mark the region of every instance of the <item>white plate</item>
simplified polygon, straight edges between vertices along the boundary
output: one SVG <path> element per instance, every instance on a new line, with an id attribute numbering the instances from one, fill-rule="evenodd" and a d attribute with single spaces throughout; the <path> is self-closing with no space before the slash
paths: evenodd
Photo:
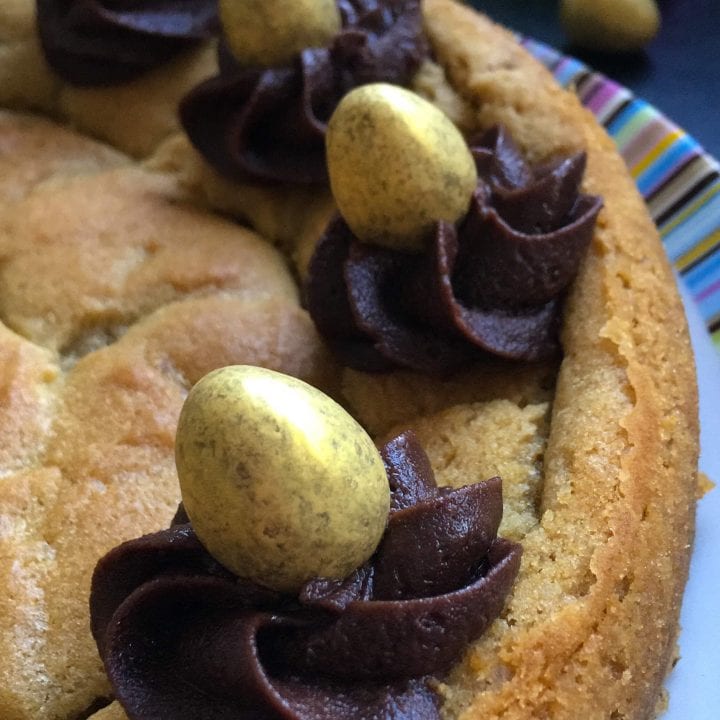
<path id="1" fill-rule="evenodd" d="M 720 716 L 720 487 L 710 492 L 698 503 L 696 536 L 689 578 L 681 613 L 680 660 L 665 684 L 670 693 L 669 709 L 662 720 L 718 720 Z M 681 283 L 696 359 L 700 392 L 701 457 L 700 469 L 716 482 L 720 481 L 720 359 L 711 341 L 696 306 Z"/>

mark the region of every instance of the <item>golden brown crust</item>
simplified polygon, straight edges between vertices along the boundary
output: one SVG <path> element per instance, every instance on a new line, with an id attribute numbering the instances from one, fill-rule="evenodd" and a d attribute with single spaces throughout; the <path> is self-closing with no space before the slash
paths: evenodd
<path id="1" fill-rule="evenodd" d="M 90 571 L 97 557 L 118 541 L 166 525 L 178 496 L 171 451 L 177 414 L 187 388 L 212 367 L 248 361 L 289 372 L 335 390 L 336 374 L 298 302 L 295 286 L 279 255 L 252 233 L 186 204 L 186 200 L 249 218 L 303 266 L 331 206 L 326 196 L 227 184 L 205 168 L 181 135 L 171 135 L 143 168 L 116 152 L 41 120 L 0 112 L 0 391 L 0 583 L 9 590 L 0 600 L 0 715 L 5 720 L 69 717 L 109 692 L 88 631 L 85 600 Z M 505 533 L 524 542 L 522 572 L 504 613 L 441 686 L 447 718 L 647 718 L 653 715 L 673 649 L 693 527 L 697 430 L 694 372 L 683 313 L 657 233 L 613 145 L 591 116 L 501 29 L 451 0 L 425 0 L 426 24 L 439 64 L 424 67 L 416 87 L 442 104 L 468 133 L 502 121 L 533 161 L 582 148 L 589 152 L 585 188 L 606 198 L 595 239 L 566 306 L 561 367 L 507 368 L 501 364 L 441 382 L 402 372 L 380 377 L 344 371 L 341 396 L 375 434 L 412 424 L 425 440 L 439 480 L 453 485 L 501 472 L 506 478 Z M 188 57 L 169 72 L 168 92 L 152 100 L 157 76 L 106 95 L 152 111 L 132 124 L 92 110 L 107 107 L 103 93 L 65 91 L 37 58 L 31 64 L 34 87 L 8 86 L 0 103 L 39 107 L 60 117 L 79 119 L 84 128 L 137 155 L 147 155 L 174 129 L 168 115 L 175 93 L 209 67 Z M 36 53 L 26 0 L 14 0 L 0 12 L 0 81 L 21 55 Z M 100 720 L 121 720 L 125 715 L 115 703 L 95 715 Z"/>
<path id="2" fill-rule="evenodd" d="M 0 202 L 0 318 L 0 386 L 3 392 L 0 500 L 0 582 L 6 590 L 0 597 L 0 706 L 3 719 L 73 717 L 109 690 L 89 632 L 87 603 L 90 575 L 97 559 L 117 542 L 166 525 L 180 500 L 173 460 L 174 429 L 187 388 L 212 368 L 233 363 L 261 364 L 325 385 L 332 368 L 306 314 L 299 307 L 295 285 L 281 256 L 253 232 L 184 204 L 172 177 L 148 172 L 109 151 L 40 120 L 4 114 L 0 117 L 20 156 L 10 151 L 3 178 L 9 190 Z"/>
<path id="3" fill-rule="evenodd" d="M 35 187 L 57 175 L 87 174 L 123 165 L 129 162 L 126 157 L 108 147 L 61 128 L 53 122 L 0 110 L 0 203 L 21 200 Z"/>
<path id="4" fill-rule="evenodd" d="M 295 301 L 298 293 L 282 258 L 260 239 L 232 224 L 178 203 L 173 179 L 128 166 L 90 175 L 58 177 L 6 208 L 2 301 L 5 323 L 29 339 L 69 355 L 88 343 L 96 333 L 119 333 L 135 319 L 164 304 L 189 295 L 200 295 L 227 290 L 245 296 L 269 296 Z M 43 277 L 43 283 L 27 283 L 30 277 Z"/>
<path id="5" fill-rule="evenodd" d="M 659 239 L 636 190 L 610 140 L 572 95 L 559 91 L 548 74 L 522 52 L 503 30 L 447 0 L 426 0 L 426 18 L 435 47 L 457 91 L 477 109 L 478 125 L 503 121 L 530 155 L 539 157 L 581 146 L 589 152 L 585 190 L 603 195 L 605 203 L 593 244 L 567 305 L 563 342 L 565 355 L 558 377 L 545 461 L 539 525 L 526 536 L 523 568 L 504 619 L 470 653 L 447 687 L 450 716 L 521 718 L 643 718 L 653 716 L 663 678 L 671 661 L 693 530 L 693 501 L 697 452 L 697 403 L 693 362 L 682 307 Z"/>

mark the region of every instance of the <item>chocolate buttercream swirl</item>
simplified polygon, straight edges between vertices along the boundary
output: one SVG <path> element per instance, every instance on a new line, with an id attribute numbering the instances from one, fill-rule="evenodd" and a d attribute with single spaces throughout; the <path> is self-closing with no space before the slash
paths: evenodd
<path id="1" fill-rule="evenodd" d="M 354 87 L 373 82 L 408 85 L 427 53 L 428 45 L 423 33 L 420 0 L 338 0 L 343 26 L 327 48 L 307 48 L 290 65 L 276 68 L 241 68 L 223 45 L 220 50 L 220 74 L 202 83 L 185 97 L 179 109 L 182 123 L 194 146 L 217 171 L 231 178 L 300 183 L 318 183 L 327 181 L 324 140 L 328 120 L 342 97 Z"/>
<path id="2" fill-rule="evenodd" d="M 165 531 L 125 543 L 101 559 L 94 573 L 90 603 L 92 631 L 117 697 L 132 720 L 181 720 L 187 717 L 218 720 L 355 720 L 360 717 L 381 720 L 440 720 L 438 700 L 428 680 L 449 669 L 501 611 L 519 568 L 521 546 L 496 536 L 502 513 L 502 491 L 499 477 L 455 490 L 437 487 L 427 456 L 411 431 L 390 441 L 382 450 L 392 493 L 391 510 L 385 534 L 372 560 L 341 581 L 318 579 L 308 582 L 297 597 L 282 595 L 236 577 L 216 562 L 201 545 L 189 524 L 178 524 Z"/>
<path id="3" fill-rule="evenodd" d="M 582 153 L 542 167 L 530 168 L 506 131 L 495 127 L 472 149 L 480 177 L 466 216 L 457 226 L 439 221 L 423 253 L 413 255 L 357 241 L 341 217 L 334 219 L 319 242 L 309 266 L 305 303 L 318 328 L 346 365 L 363 371 L 381 371 L 400 366 L 431 374 L 448 374 L 490 354 L 511 360 L 538 361 L 559 353 L 558 334 L 562 294 L 575 276 L 590 242 L 602 199 L 578 192 L 586 164 Z"/>
<path id="4" fill-rule="evenodd" d="M 154 0 L 150 2 L 139 0 L 37 0 L 37 25 L 42 46 L 48 62 L 61 77 L 72 84 L 82 86 L 103 86 L 124 83 L 167 61 L 201 41 L 210 39 L 220 31 L 217 13 L 217 0 Z"/>

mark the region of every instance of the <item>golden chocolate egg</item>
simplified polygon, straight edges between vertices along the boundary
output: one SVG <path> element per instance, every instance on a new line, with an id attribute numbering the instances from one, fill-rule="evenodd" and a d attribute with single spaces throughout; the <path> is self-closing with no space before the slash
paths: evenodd
<path id="1" fill-rule="evenodd" d="M 660 25 L 660 12 L 654 0 L 562 0 L 560 10 L 561 21 L 569 38 L 579 46 L 595 50 L 612 51 L 627 51 L 638 50 L 648 43 L 658 32 Z"/>
<path id="2" fill-rule="evenodd" d="M 288 63 L 304 48 L 325 47 L 341 28 L 341 17 L 335 0 L 220 0 L 219 11 L 225 38 L 234 56 L 242 65 L 270 67 Z"/>
<path id="3" fill-rule="evenodd" d="M 383 535 L 389 510 L 390 492 L 383 461 L 371 438 L 344 409 L 320 391 L 295 378 L 261 368 L 246 366 L 231 366 L 209 373 L 191 390 L 181 412 L 176 439 L 176 461 L 184 505 L 198 538 L 216 559 L 239 576 L 277 590 L 295 592 L 312 577 L 344 578 L 371 556 Z"/>
<path id="4" fill-rule="evenodd" d="M 332 192 L 341 214 L 356 236 L 364 241 L 412 251 L 421 249 L 435 222 L 442 219 L 454 223 L 467 212 L 477 181 L 477 173 L 473 158 L 461 133 L 441 110 L 412 92 L 393 85 L 379 83 L 359 87 L 345 96 L 330 119 L 326 140 L 328 168 Z"/>

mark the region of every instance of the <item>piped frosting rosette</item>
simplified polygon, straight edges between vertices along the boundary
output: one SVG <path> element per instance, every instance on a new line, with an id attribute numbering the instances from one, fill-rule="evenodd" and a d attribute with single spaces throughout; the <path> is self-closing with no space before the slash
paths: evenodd
<path id="1" fill-rule="evenodd" d="M 328 119 L 343 96 L 355 86 L 381 81 L 404 85 L 409 83 L 429 50 L 422 28 L 422 16 L 419 0 L 338 0 L 343 27 L 328 47 L 304 49 L 292 64 L 273 68 L 241 67 L 223 44 L 220 48 L 220 74 L 199 85 L 182 102 L 180 112 L 182 123 L 194 146 L 217 171 L 228 177 L 297 183 L 317 183 L 327 181 L 324 141 Z"/>
<path id="2" fill-rule="evenodd" d="M 125 543 L 109 553 L 96 567 L 91 598 L 93 633 L 116 694 L 132 720 L 196 718 L 233 719 L 278 718 L 323 720 L 366 717 L 400 720 L 440 718 L 439 709 L 429 679 L 448 670 L 500 612 L 519 568 L 521 546 L 496 536 L 502 513 L 502 491 L 499 477 L 455 490 L 437 487 L 427 456 L 410 431 L 391 440 L 382 450 L 392 493 L 392 506 L 385 535 L 373 558 L 343 581 L 311 580 L 296 597 L 279 594 L 232 575 L 206 552 L 188 523 L 179 522 L 168 530 Z"/>
<path id="3" fill-rule="evenodd" d="M 218 33 L 217 0 L 154 0 L 150 3 L 130 0 L 37 0 L 37 25 L 43 49 L 50 64 L 61 77 L 72 84 L 82 86 L 103 86 L 124 83 L 165 62 L 201 41 L 208 40 Z"/>
<path id="4" fill-rule="evenodd" d="M 495 127 L 472 149 L 479 178 L 467 215 L 457 224 L 438 222 L 422 253 L 412 254 L 358 241 L 342 218 L 337 216 L 320 240 L 310 264 L 306 290 L 307 306 L 318 328 L 348 367 L 373 372 L 400 366 L 431 374 L 448 374 L 488 354 L 511 360 L 538 361 L 559 353 L 558 329 L 561 297 L 575 275 L 590 242 L 602 199 L 579 192 L 586 157 L 581 153 L 535 169 L 529 166 L 505 129 Z"/>

